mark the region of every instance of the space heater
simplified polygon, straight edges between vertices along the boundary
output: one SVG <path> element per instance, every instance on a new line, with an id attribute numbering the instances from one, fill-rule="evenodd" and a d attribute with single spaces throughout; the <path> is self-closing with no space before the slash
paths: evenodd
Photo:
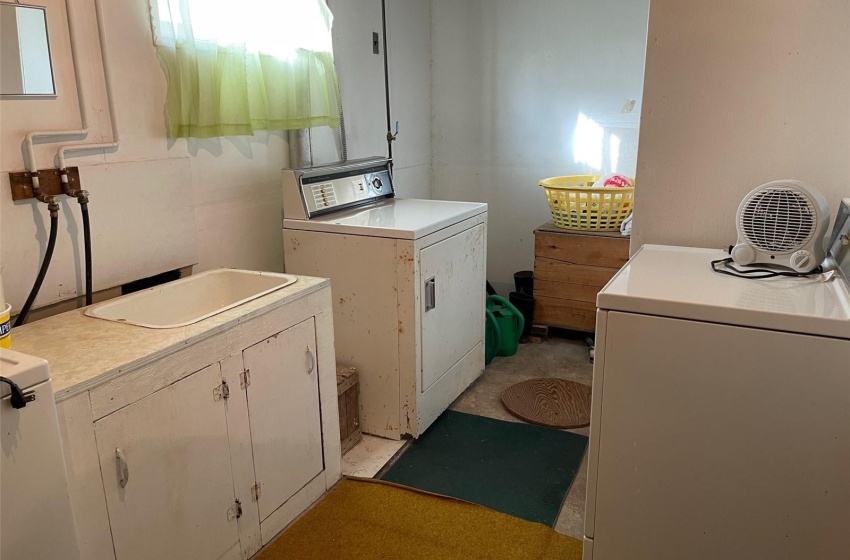
<path id="1" fill-rule="evenodd" d="M 824 238 L 830 222 L 829 206 L 823 195 L 815 189 L 799 181 L 789 180 L 779 180 L 762 185 L 750 192 L 740 204 L 737 217 L 738 239 L 730 254 L 735 263 L 746 266 L 763 265 L 789 269 L 798 273 L 809 273 L 818 268 L 825 259 Z"/>

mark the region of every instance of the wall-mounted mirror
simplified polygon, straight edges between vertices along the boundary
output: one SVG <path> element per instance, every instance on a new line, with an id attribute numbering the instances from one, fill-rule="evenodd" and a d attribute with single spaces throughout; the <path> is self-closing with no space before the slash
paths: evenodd
<path id="1" fill-rule="evenodd" d="M 35 96 L 56 96 L 50 53 L 47 29 L 47 16 L 45 7 L 0 2 L 0 94 L 4 97 Z"/>

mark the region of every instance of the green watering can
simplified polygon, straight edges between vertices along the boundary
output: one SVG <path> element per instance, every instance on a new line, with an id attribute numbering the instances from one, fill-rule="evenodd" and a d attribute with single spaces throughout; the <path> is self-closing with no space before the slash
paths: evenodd
<path id="1" fill-rule="evenodd" d="M 490 332 L 495 333 L 494 340 L 499 341 L 495 345 L 495 355 L 502 356 L 513 356 L 517 351 L 520 337 L 524 327 L 525 321 L 521 312 L 504 297 L 497 295 L 490 295 L 487 299 L 486 308 L 487 312 L 486 331 L 487 344 L 492 340 Z M 485 363 L 489 363 L 486 358 L 490 355 L 490 349 L 485 347 Z"/>
<path id="2" fill-rule="evenodd" d="M 485 314 L 486 318 L 485 325 L 485 365 L 489 365 L 495 357 L 498 349 L 500 338 L 500 333 L 499 326 L 494 315 L 489 309 L 485 309 Z"/>

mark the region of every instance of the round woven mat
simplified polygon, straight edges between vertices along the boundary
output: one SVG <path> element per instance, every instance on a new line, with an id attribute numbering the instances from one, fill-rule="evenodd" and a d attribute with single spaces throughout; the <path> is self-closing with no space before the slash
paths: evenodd
<path id="1" fill-rule="evenodd" d="M 586 427 L 590 424 L 591 395 L 591 387 L 576 382 L 554 378 L 539 378 L 525 381 L 511 386 L 502 393 L 501 400 L 506 409 L 513 415 L 527 422 L 561 429 Z"/>

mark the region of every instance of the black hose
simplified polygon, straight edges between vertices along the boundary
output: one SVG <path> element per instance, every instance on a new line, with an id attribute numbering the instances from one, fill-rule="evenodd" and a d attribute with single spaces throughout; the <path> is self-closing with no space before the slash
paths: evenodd
<path id="1" fill-rule="evenodd" d="M 49 267 L 55 247 L 58 227 L 58 211 L 51 209 L 50 216 L 50 229 L 49 238 L 43 262 L 31 291 L 21 311 L 17 317 L 14 326 L 19 327 L 25 323 L 31 308 L 43 282 Z"/>
<path id="2" fill-rule="evenodd" d="M 80 199 L 80 204 L 83 224 L 84 242 L 85 274 L 85 305 L 92 305 L 92 300 L 93 289 L 92 282 L 92 258 L 90 222 L 88 208 L 88 199 Z"/>

